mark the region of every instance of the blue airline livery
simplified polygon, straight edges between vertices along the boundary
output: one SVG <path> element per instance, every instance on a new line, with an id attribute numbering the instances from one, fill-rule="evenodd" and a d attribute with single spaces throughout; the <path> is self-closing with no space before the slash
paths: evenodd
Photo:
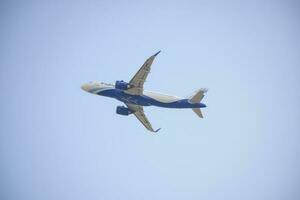
<path id="1" fill-rule="evenodd" d="M 127 115 L 134 114 L 139 121 L 151 132 L 157 132 L 161 129 L 154 130 L 151 125 L 149 121 L 144 113 L 143 106 L 156 106 L 168 108 L 189 108 L 193 110 L 200 118 L 204 118 L 200 109 L 206 107 L 201 101 L 208 89 L 200 89 L 194 92 L 194 94 L 188 98 L 183 98 L 175 96 L 154 92 L 144 90 L 143 87 L 145 81 L 150 71 L 153 62 L 155 58 L 160 52 L 160 51 L 155 54 L 146 60 L 142 66 L 134 76 L 128 83 L 123 81 L 116 81 L 114 85 L 101 82 L 93 81 L 82 85 L 81 88 L 85 91 L 90 93 L 113 98 L 123 102 L 127 106 L 117 106 L 116 113 L 122 115 Z"/>

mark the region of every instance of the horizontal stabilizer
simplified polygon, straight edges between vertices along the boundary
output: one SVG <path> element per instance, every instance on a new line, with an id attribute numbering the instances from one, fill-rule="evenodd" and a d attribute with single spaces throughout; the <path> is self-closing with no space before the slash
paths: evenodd
<path id="1" fill-rule="evenodd" d="M 193 111 L 201 118 L 203 118 L 202 112 L 201 112 L 200 108 L 192 108 Z"/>

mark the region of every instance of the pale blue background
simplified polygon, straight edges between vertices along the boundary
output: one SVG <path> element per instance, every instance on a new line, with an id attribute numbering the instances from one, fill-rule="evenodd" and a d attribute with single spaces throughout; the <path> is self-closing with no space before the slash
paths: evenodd
<path id="1" fill-rule="evenodd" d="M 299 4 L 295 1 L 183 1 L 179 4 L 174 1 L 1 1 L 0 6 L 0 54 L 1 123 L 0 130 L 0 200 L 30 200 L 101 199 L 105 200 L 126 199 L 132 200 L 174 199 L 283 200 L 300 200 L 300 157 L 300 131 L 299 118 L 300 85 Z M 145 88 L 186 97 L 201 86 L 210 89 L 203 101 L 208 107 L 203 109 L 204 119 L 200 119 L 190 110 L 174 110 L 151 107 L 144 109 L 155 128 L 162 128 L 158 135 L 152 135 L 132 116 L 126 117 L 115 114 L 116 105 L 123 105 L 115 100 L 88 94 L 80 89 L 80 85 L 91 80 L 97 80 L 112 83 L 116 80 L 129 80 L 148 57 L 159 50 L 163 50 L 154 63 Z"/>

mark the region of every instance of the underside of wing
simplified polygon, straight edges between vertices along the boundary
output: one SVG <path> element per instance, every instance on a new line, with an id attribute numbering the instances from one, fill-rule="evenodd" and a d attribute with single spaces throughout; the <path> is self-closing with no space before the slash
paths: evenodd
<path id="1" fill-rule="evenodd" d="M 143 86 L 146 79 L 151 69 L 151 66 L 155 58 L 160 52 L 160 51 L 158 52 L 146 60 L 145 62 L 139 70 L 130 81 L 129 83 L 131 86 L 131 88 L 125 91 L 126 93 L 134 95 L 141 95 L 143 92 Z"/>
<path id="2" fill-rule="evenodd" d="M 126 105 L 133 113 L 136 117 L 145 127 L 146 128 L 150 131 L 153 132 L 157 132 L 161 129 L 154 130 L 152 127 L 152 126 L 147 118 L 144 113 L 143 107 L 138 105 L 130 104 L 126 104 Z"/>

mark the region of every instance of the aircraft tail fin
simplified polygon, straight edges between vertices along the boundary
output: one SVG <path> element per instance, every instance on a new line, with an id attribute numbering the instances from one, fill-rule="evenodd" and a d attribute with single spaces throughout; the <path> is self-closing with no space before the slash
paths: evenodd
<path id="1" fill-rule="evenodd" d="M 205 94 L 208 90 L 205 88 L 201 88 L 203 89 L 200 89 L 194 92 L 192 96 L 189 97 L 189 101 L 192 103 L 198 103 L 203 99 L 204 95 L 204 92 Z"/>
<path id="2" fill-rule="evenodd" d="M 200 89 L 194 92 L 194 93 L 191 97 L 190 95 L 189 101 L 192 103 L 197 103 L 201 102 L 202 98 L 203 100 L 204 94 L 205 93 L 208 91 L 206 88 L 201 88 L 203 89 Z M 203 118 L 202 112 L 201 112 L 200 108 L 192 108 L 193 111 L 201 118 Z"/>

